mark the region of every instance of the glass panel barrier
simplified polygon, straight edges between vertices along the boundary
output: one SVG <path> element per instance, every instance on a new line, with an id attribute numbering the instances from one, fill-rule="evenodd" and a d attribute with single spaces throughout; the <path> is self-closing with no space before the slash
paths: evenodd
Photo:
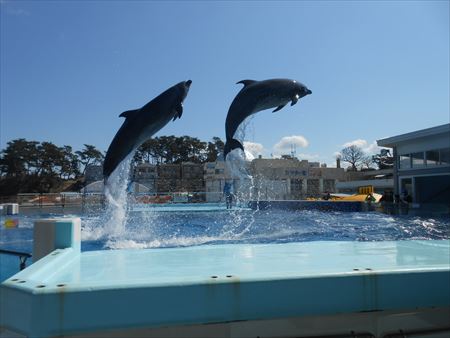
<path id="1" fill-rule="evenodd" d="M 413 153 L 411 154 L 412 162 L 412 167 L 415 168 L 419 168 L 424 167 L 424 152 L 416 152 L 418 153 Z"/>
<path id="2" fill-rule="evenodd" d="M 440 164 L 443 165 L 450 165 L 450 148 L 443 148 L 445 149 L 440 149 Z"/>
<path id="3" fill-rule="evenodd" d="M 426 151 L 426 165 L 429 166 L 435 166 L 440 164 L 439 155 L 439 150 L 429 150 L 431 151 Z"/>
<path id="4" fill-rule="evenodd" d="M 402 169 L 406 169 L 411 168 L 410 154 L 409 156 L 409 154 L 399 155 L 399 168 Z"/>

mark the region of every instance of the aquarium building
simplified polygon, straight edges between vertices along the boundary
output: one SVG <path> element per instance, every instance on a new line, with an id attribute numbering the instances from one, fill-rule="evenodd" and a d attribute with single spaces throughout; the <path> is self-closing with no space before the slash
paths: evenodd
<path id="1" fill-rule="evenodd" d="M 393 155 L 395 159 L 393 175 L 394 181 L 394 194 L 398 194 L 401 197 L 409 196 L 411 202 L 419 204 L 436 203 L 449 205 L 450 201 L 450 124 L 445 124 L 434 127 L 381 139 L 377 141 L 378 146 L 385 147 L 393 149 Z"/>

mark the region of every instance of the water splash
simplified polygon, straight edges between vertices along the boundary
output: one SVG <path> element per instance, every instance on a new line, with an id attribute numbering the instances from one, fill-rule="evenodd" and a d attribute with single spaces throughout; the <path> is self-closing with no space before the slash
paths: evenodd
<path id="1" fill-rule="evenodd" d="M 138 249 L 164 247 L 179 247 L 210 244 L 261 243 L 281 243 L 324 240 L 339 241 L 377 241 L 415 239 L 442 239 L 449 238 L 450 219 L 446 218 L 435 218 L 393 217 L 374 212 L 360 213 L 355 218 L 355 213 L 333 212 L 322 212 L 315 210 L 294 211 L 276 210 L 240 210 L 234 209 L 230 211 L 216 212 L 159 212 L 158 220 L 153 226 L 146 223 L 144 212 L 132 213 L 128 216 L 127 230 L 123 237 L 108 238 L 98 241 L 91 241 L 92 246 L 101 247 L 105 249 Z"/>
<path id="2" fill-rule="evenodd" d="M 119 165 L 109 178 L 104 188 L 104 192 L 106 205 L 104 210 L 99 216 L 90 218 L 83 226 L 82 239 L 95 240 L 107 238 L 115 238 L 122 237 L 125 232 L 125 227 L 128 215 L 128 188 L 130 181 L 129 176 L 133 154 L 131 152 Z"/>
<path id="3" fill-rule="evenodd" d="M 245 153 L 238 149 L 228 153 L 226 164 L 226 172 L 233 182 L 234 194 L 236 201 L 236 205 L 246 207 L 248 202 L 255 198 L 255 190 L 259 196 L 259 190 L 255 185 L 256 182 L 250 171 L 250 162 Z M 250 232 L 255 222 L 255 210 L 249 214 L 247 210 L 244 214 L 242 209 L 237 208 L 231 212 L 229 220 L 223 228 L 222 236 L 228 239 L 238 240 L 242 238 Z M 249 117 L 239 127 L 234 136 L 238 140 L 243 144 L 246 135 L 253 117 Z"/>
<path id="4" fill-rule="evenodd" d="M 124 235 L 128 206 L 128 187 L 130 183 L 129 176 L 131 166 L 131 162 L 134 154 L 130 153 L 120 164 L 109 178 L 105 187 L 105 197 L 107 203 L 105 213 L 106 218 L 104 225 L 105 230 L 109 233 L 110 237 L 116 237 Z"/>

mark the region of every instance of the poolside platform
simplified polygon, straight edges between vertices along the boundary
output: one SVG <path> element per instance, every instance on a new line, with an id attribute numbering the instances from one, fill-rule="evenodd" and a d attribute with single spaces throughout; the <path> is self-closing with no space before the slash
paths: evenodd
<path id="1" fill-rule="evenodd" d="M 419 332 L 421 337 L 447 337 L 450 332 L 450 242 L 446 240 L 431 241 L 363 242 L 312 242 L 281 244 L 256 244 L 210 245 L 180 248 L 80 252 L 76 244 L 64 249 L 57 249 L 32 265 L 3 282 L 1 286 L 0 335 L 20 337 L 239 337 L 395 337 Z"/>
<path id="2" fill-rule="evenodd" d="M 250 208 L 242 208 L 242 207 L 233 205 L 232 209 L 227 209 L 226 204 L 224 203 L 176 203 L 154 204 L 135 203 L 130 206 L 130 211 L 135 212 L 144 212 L 148 211 L 161 212 L 223 212 L 239 210 L 250 210 Z"/>
<path id="3" fill-rule="evenodd" d="M 286 210 L 308 210 L 331 211 L 350 212 L 371 211 L 375 211 L 375 203 L 369 203 L 357 201 L 341 201 L 337 200 L 333 201 L 317 200 L 260 200 L 256 201 L 250 201 L 248 204 L 251 209 L 256 210 L 267 210 L 271 209 Z"/>

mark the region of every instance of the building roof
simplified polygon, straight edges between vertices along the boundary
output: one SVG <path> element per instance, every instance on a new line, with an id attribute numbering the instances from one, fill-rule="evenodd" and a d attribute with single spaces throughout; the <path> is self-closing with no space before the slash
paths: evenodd
<path id="1" fill-rule="evenodd" d="M 450 133 L 450 122 L 449 124 L 445 124 L 430 128 L 420 130 L 391 137 L 378 140 L 377 141 L 378 146 L 387 147 L 393 147 L 399 143 L 414 140 L 419 138 L 428 137 L 440 134 L 446 133 Z"/>

